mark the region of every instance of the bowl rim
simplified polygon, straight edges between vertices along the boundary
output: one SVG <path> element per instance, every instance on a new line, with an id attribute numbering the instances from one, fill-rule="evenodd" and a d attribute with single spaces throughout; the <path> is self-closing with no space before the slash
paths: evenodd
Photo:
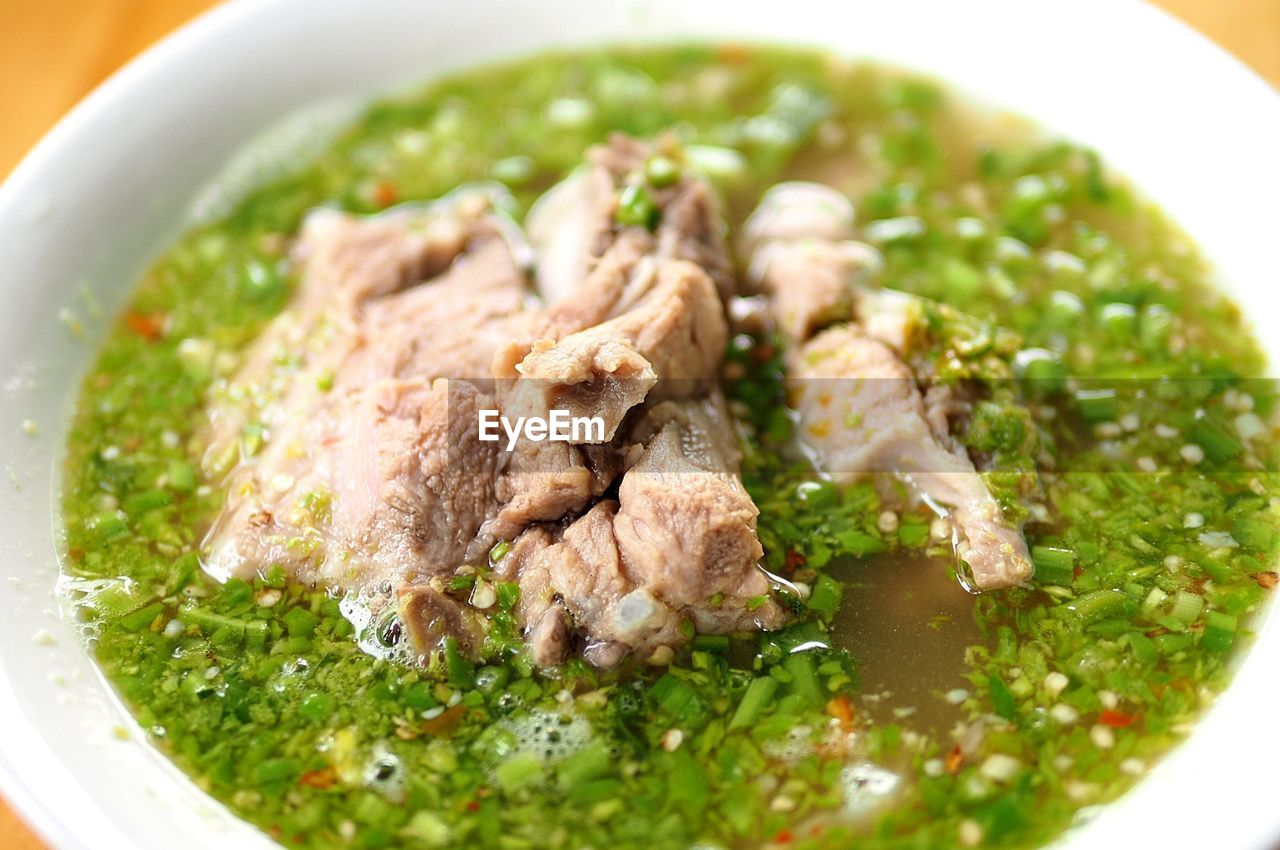
<path id="1" fill-rule="evenodd" d="M 47 161 L 54 160 L 102 115 L 110 112 L 116 102 L 167 66 L 180 62 L 184 53 L 198 44 L 212 40 L 260 12 L 261 8 L 276 0 L 262 0 L 258 3 L 222 1 L 193 17 L 141 51 L 113 72 L 76 103 L 38 140 L 0 184 L 0 210 L 20 198 L 33 182 L 37 173 Z M 14 811 L 51 847 L 60 850 L 89 850 L 94 846 L 91 840 L 71 827 L 67 816 L 59 814 L 57 808 L 28 785 L 19 766 L 10 759 L 7 730 L 0 738 L 0 793 Z M 11 730 L 19 719 L 0 715 L 0 729 Z M 5 687 L 9 684 L 4 669 L 0 667 Z"/>
<path id="2" fill-rule="evenodd" d="M 60 119 L 20 161 L 0 185 L 0 209 L 4 209 L 29 192 L 38 172 L 61 157 L 122 101 L 160 74 L 179 70 L 188 52 L 213 44 L 244 27 L 267 20 L 291 5 L 296 8 L 297 0 L 228 0 L 203 11 L 134 57 L 95 88 Z M 1148 4 L 1145 0 L 1109 0 L 1112 7 L 1123 11 L 1130 21 L 1148 25 L 1149 31 L 1194 47 L 1198 63 L 1216 65 L 1224 77 L 1230 77 L 1242 97 L 1248 88 L 1255 102 L 1263 92 L 1270 97 L 1275 112 L 1280 115 L 1280 93 L 1232 54 L 1167 11 Z M 0 716 L 0 729 L 7 730 L 0 737 L 0 791 L 11 806 L 50 845 L 61 849 L 94 847 L 93 839 L 72 825 L 74 820 L 31 787 L 18 765 L 10 759 L 9 730 L 25 725 L 20 713 L 18 717 Z M 1280 810 L 1263 821 L 1260 815 L 1257 837 L 1280 836 Z M 1266 639 L 1270 644 L 1280 641 L 1280 626 L 1274 605 L 1260 616 L 1270 627 Z M 1248 658 L 1263 640 L 1262 629 L 1240 660 Z M 0 666 L 0 686 L 9 687 L 9 680 Z M 1213 708 L 1204 710 L 1196 724 L 1199 729 Z M 1094 13 L 1104 8 L 1100 2 L 1085 3 Z M 1125 798 L 1108 805 L 1108 809 L 1118 805 Z"/>

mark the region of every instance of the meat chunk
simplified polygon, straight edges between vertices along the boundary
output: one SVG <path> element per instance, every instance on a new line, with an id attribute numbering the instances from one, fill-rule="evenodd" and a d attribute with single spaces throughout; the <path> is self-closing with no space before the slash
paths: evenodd
<path id="1" fill-rule="evenodd" d="M 679 162 L 683 156 L 673 140 L 661 139 L 654 146 L 616 133 L 607 144 L 590 150 L 587 167 L 571 175 L 543 196 L 531 211 L 526 225 L 529 237 L 538 254 L 537 285 L 541 296 L 554 308 L 580 309 L 584 295 L 591 303 L 601 288 L 589 280 L 595 269 L 612 255 L 615 267 L 627 268 L 643 257 L 686 260 L 701 268 L 712 280 L 722 299 L 736 292 L 736 280 L 715 195 L 706 182 L 685 172 L 667 186 L 655 187 L 645 182 L 646 165 L 653 156 L 664 156 Z M 616 220 L 620 198 L 628 186 L 642 186 L 654 203 L 656 222 L 651 231 L 642 226 L 621 224 Z M 599 314 L 592 325 L 606 317 Z"/>
<path id="2" fill-rule="evenodd" d="M 486 539 L 509 539 L 531 523 L 551 521 L 579 513 L 611 486 L 621 467 L 621 459 L 613 443 L 598 445 L 579 445 L 564 441 L 530 442 L 521 438 L 514 450 L 500 455 L 500 475 L 496 484 L 496 490 L 501 506 L 493 520 L 484 527 L 482 536 Z"/>
<path id="3" fill-rule="evenodd" d="M 1017 585 L 1031 576 L 1032 566 L 1020 532 L 1006 521 L 1001 508 L 964 450 L 949 437 L 944 401 L 935 395 L 930 405 L 917 387 L 914 375 L 891 348 L 848 323 L 825 330 L 795 351 L 788 361 L 791 401 L 802 416 L 802 435 L 820 469 L 845 479 L 869 473 L 897 474 L 929 502 L 948 515 L 959 532 L 958 553 L 969 569 L 973 584 L 981 590 Z"/>
<path id="4" fill-rule="evenodd" d="M 619 472 L 619 457 L 612 446 L 628 413 L 647 401 L 704 394 L 715 379 L 727 340 L 727 326 L 720 301 L 708 276 L 688 262 L 670 261 L 656 267 L 647 289 L 620 315 L 558 341 L 538 340 L 518 364 L 496 360 L 495 373 L 500 380 L 498 393 L 503 414 L 512 420 L 522 417 L 549 417 L 552 410 L 562 410 L 574 417 L 597 419 L 602 423 L 601 437 L 577 443 L 519 440 L 513 451 L 502 455 L 502 478 L 497 488 L 504 506 L 485 532 L 495 538 L 509 538 L 531 522 L 552 520 L 580 511 L 603 493 Z"/>
<path id="5" fill-rule="evenodd" d="M 591 166 L 549 192 L 530 215 L 529 230 L 538 255 L 538 287 L 551 304 L 535 323 L 535 339 L 508 347 L 494 359 L 504 413 L 544 415 L 553 408 L 603 419 L 604 433 L 596 445 L 527 444 L 508 456 L 499 489 L 505 500 L 495 533 L 584 510 L 584 514 L 553 534 L 537 528 L 520 535 L 521 616 L 539 664 L 558 661 L 575 635 L 592 663 L 609 667 L 630 653 L 656 658 L 683 641 L 681 622 L 715 633 L 779 625 L 783 617 L 757 564 L 762 554 L 755 528 L 757 511 L 738 478 L 737 438 L 714 386 L 728 336 L 721 294 L 733 291 L 732 267 L 711 193 L 704 183 L 688 176 L 652 193 L 659 215 L 655 230 L 617 224 L 615 213 L 621 188 L 638 180 L 653 150 L 620 136 L 590 154 Z M 625 462 L 616 500 L 599 499 Z"/>
<path id="6" fill-rule="evenodd" d="M 545 554 L 548 561 L 548 581 L 568 614 L 572 629 L 582 633 L 585 658 L 600 666 L 614 666 L 630 651 L 646 658 L 661 645 L 673 646 L 681 642 L 678 613 L 631 577 L 620 550 L 615 529 L 619 503 L 604 499 L 565 530 L 561 542 Z"/>
<path id="7" fill-rule="evenodd" d="M 937 511 L 948 514 L 958 532 L 957 550 L 978 590 L 1013 586 L 1029 579 L 1033 568 L 1020 530 L 1009 521 L 963 447 L 951 436 L 951 421 L 968 407 L 950 388 L 937 383 L 923 392 L 920 384 L 937 365 L 909 365 L 921 327 L 919 301 L 903 294 L 870 290 L 865 283 L 876 262 L 870 249 L 853 241 L 853 209 L 836 191 L 813 184 L 783 184 L 768 193 L 745 227 L 753 279 L 769 297 L 776 324 L 789 340 L 788 387 L 801 418 L 802 437 L 820 468 L 843 478 L 877 472 L 896 474 Z"/>
<path id="8" fill-rule="evenodd" d="M 222 475 L 239 460 L 245 428 L 267 432 L 320 403 L 330 387 L 357 387 L 382 378 L 489 378 L 493 352 L 528 318 L 526 276 L 527 250 L 510 224 L 494 210 L 504 202 L 488 189 L 464 188 L 437 202 L 362 218 L 322 209 L 308 216 L 292 254 L 299 271 L 299 288 L 290 304 L 250 346 L 236 375 L 213 385 L 204 466 L 210 475 Z"/>
<path id="9" fill-rule="evenodd" d="M 354 331 L 351 352 L 337 368 L 334 385 L 338 388 L 363 385 L 385 377 L 443 377 L 485 384 L 490 380 L 494 352 L 515 334 L 522 333 L 530 320 L 523 274 L 504 239 L 494 235 L 477 239 L 468 251 L 458 256 L 449 270 L 428 283 L 368 303 Z"/>
<path id="10" fill-rule="evenodd" d="M 606 170 L 583 167 L 552 187 L 535 202 L 526 219 L 526 233 L 538 256 L 535 281 L 538 293 L 548 304 L 569 303 L 569 299 L 579 288 L 594 262 L 599 260 L 598 247 L 604 245 L 612 218 L 612 208 L 607 206 L 616 189 L 611 175 Z M 644 253 L 644 244 L 636 250 L 637 256 Z"/>
<path id="11" fill-rule="evenodd" d="M 825 186 L 801 182 L 787 182 L 771 188 L 744 225 L 743 249 L 749 258 L 749 278 L 771 298 L 770 308 L 780 331 L 790 339 L 802 341 L 829 323 L 848 320 L 854 314 L 857 295 L 879 263 L 875 251 L 854 240 L 854 209 L 846 197 Z"/>
<path id="12" fill-rule="evenodd" d="M 466 382 L 391 379 L 334 396 L 273 438 L 262 455 L 235 476 L 227 501 L 206 542 L 206 568 L 217 577 L 249 577 L 275 564 L 301 582 L 351 590 L 450 573 L 473 557 L 481 525 L 496 509 L 494 486 L 497 446 L 479 441 L 474 426 L 478 408 L 494 406 L 493 399 Z"/>
<path id="13" fill-rule="evenodd" d="M 428 656 L 441 649 L 448 637 L 454 639 L 460 652 L 466 657 L 477 659 L 480 655 L 486 632 L 486 623 L 482 614 L 474 608 L 447 595 L 427 584 L 409 584 L 401 587 L 396 594 L 399 617 L 411 646 L 422 656 Z"/>
<path id="14" fill-rule="evenodd" d="M 493 368 L 505 417 L 546 416 L 555 408 L 579 417 L 599 417 L 604 423 L 603 443 L 612 442 L 628 413 L 643 402 L 703 394 L 716 377 L 728 337 L 720 291 L 732 285 L 731 263 L 710 189 L 688 174 L 654 193 L 660 217 L 654 233 L 638 225 L 621 226 L 614 219 L 621 187 L 641 174 L 653 151 L 642 143 L 619 136 L 590 153 L 590 166 L 551 190 L 530 214 L 529 229 L 539 256 L 537 276 L 543 296 L 553 303 L 533 320 L 528 337 L 504 347 L 495 358 Z M 552 520 L 584 509 L 605 491 L 617 469 L 610 452 L 557 443 L 523 441 L 505 459 L 499 492 L 505 506 L 488 531 L 498 537 L 508 537 L 532 521 Z"/>
<path id="15" fill-rule="evenodd" d="M 362 219 L 325 211 L 310 216 L 296 250 L 301 266 L 301 284 L 293 304 L 248 353 L 246 364 L 213 405 L 212 450 L 225 455 L 248 421 L 267 436 L 262 450 L 245 458 L 226 480 L 227 500 L 207 539 L 207 567 L 216 577 L 248 576 L 277 564 L 298 580 L 348 589 L 452 571 L 483 545 L 478 531 L 496 512 L 496 445 L 479 442 L 475 426 L 479 408 L 495 408 L 488 366 L 505 330 L 526 320 L 524 274 L 510 229 L 492 210 L 491 196 L 462 192 L 437 204 Z M 300 348 L 282 357 L 293 340 Z"/>
<path id="16" fill-rule="evenodd" d="M 762 554 L 755 527 L 758 512 L 736 475 L 739 461 L 733 429 L 721 398 L 713 395 L 703 399 L 664 402 L 647 411 L 635 427 L 637 461 L 622 477 L 617 500 L 599 500 L 587 513 L 554 535 L 541 527 L 524 533 L 507 557 L 506 574 L 519 579 L 522 591 L 521 613 L 536 663 L 547 665 L 561 661 L 575 634 L 587 659 L 598 666 L 613 666 L 630 654 L 658 660 L 685 641 L 680 625 L 688 620 L 702 633 L 720 634 L 779 626 L 786 616 L 770 595 L 770 581 L 757 565 Z"/>
<path id="17" fill-rule="evenodd" d="M 616 524 L 619 546 L 633 576 L 660 599 L 688 610 L 698 626 L 723 631 L 722 615 L 741 616 L 749 600 L 769 594 L 770 584 L 757 565 L 764 552 L 755 531 L 758 511 L 738 477 L 740 458 L 735 434 L 722 398 L 717 394 L 686 402 L 664 402 L 647 411 L 635 430 L 646 448 L 636 463 L 626 472 L 619 489 L 620 510 Z M 772 609 L 760 609 L 753 616 L 775 622 Z M 710 599 L 721 599 L 718 606 L 706 607 Z"/>
<path id="18" fill-rule="evenodd" d="M 462 191 L 455 196 L 424 208 L 407 207 L 377 216 L 361 218 L 329 210 L 318 210 L 307 217 L 294 256 L 306 269 L 300 295 L 301 309 L 328 312 L 352 322 L 370 300 L 393 294 L 444 272 L 465 247 L 472 235 L 472 227 L 487 215 L 492 198 L 483 191 Z"/>
<path id="19" fill-rule="evenodd" d="M 529 353 L 504 376 L 512 381 L 503 398 L 520 401 L 527 392 L 537 396 L 527 409 L 544 413 L 554 408 L 564 409 L 577 416 L 600 416 L 605 422 L 604 441 L 612 440 L 626 412 L 644 400 L 661 380 L 660 394 L 680 397 L 704 392 L 716 376 L 727 340 L 727 327 L 721 303 L 709 278 L 697 266 L 676 260 L 655 266 L 649 288 L 623 313 L 556 342 L 545 338 L 534 343 Z"/>
<path id="20" fill-rule="evenodd" d="M 577 385 L 602 386 L 601 398 L 623 402 L 605 407 L 610 414 L 609 440 L 624 412 L 645 397 L 655 379 L 689 382 L 684 394 L 700 393 L 715 376 L 727 337 L 721 296 L 733 291 L 732 265 L 711 190 L 704 182 L 686 173 L 665 188 L 653 189 L 658 218 L 654 233 L 639 225 L 621 225 L 614 219 L 622 186 L 639 179 L 654 150 L 635 140 L 616 135 L 609 144 L 590 151 L 591 166 L 548 192 L 531 213 L 528 227 L 538 254 L 537 277 L 540 292 L 550 305 L 531 325 L 527 339 L 504 348 L 494 360 L 494 375 L 543 383 L 555 402 L 572 396 Z"/>

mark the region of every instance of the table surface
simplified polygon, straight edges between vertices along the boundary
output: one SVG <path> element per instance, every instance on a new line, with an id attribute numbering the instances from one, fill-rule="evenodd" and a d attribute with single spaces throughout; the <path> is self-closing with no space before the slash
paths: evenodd
<path id="1" fill-rule="evenodd" d="M 0 117 L 5 131 L 0 136 L 0 175 L 7 174 L 50 126 L 100 81 L 154 41 L 214 4 L 209 0 L 0 0 Z M 1280 86 L 1280 0 L 1156 0 L 1157 4 L 1185 20 L 1235 54 L 1270 81 Z M 0 846 L 6 850 L 42 850 L 46 847 L 0 800 Z"/>

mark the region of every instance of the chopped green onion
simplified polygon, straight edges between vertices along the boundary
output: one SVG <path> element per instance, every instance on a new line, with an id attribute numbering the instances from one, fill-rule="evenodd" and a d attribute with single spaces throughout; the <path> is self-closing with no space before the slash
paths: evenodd
<path id="1" fill-rule="evenodd" d="M 1068 549 L 1045 546 L 1033 546 L 1031 554 L 1035 569 L 1035 579 L 1042 584 L 1070 586 L 1074 579 L 1074 552 Z"/>
<path id="2" fill-rule="evenodd" d="M 795 492 L 797 499 L 808 507 L 817 510 L 827 509 L 836 506 L 840 500 L 840 492 L 834 483 L 827 481 L 806 481 L 797 485 Z"/>
<path id="3" fill-rule="evenodd" d="M 1216 582 L 1226 584 L 1237 578 L 1238 574 L 1229 561 L 1208 557 L 1199 563 L 1200 568 Z M 1211 542 L 1207 540 L 1202 540 L 1206 545 L 1212 548 L 1223 544 L 1217 542 Z"/>
<path id="4" fill-rule="evenodd" d="M 514 582 L 497 582 L 495 587 L 499 608 L 508 611 L 513 609 L 519 600 L 520 594 L 520 589 L 518 584 Z"/>
<path id="5" fill-rule="evenodd" d="M 287 580 L 287 575 L 283 567 L 279 564 L 272 564 L 266 570 L 263 575 L 263 581 L 267 586 L 272 588 L 281 589 L 285 587 Z"/>
<path id="6" fill-rule="evenodd" d="M 1047 306 L 1045 304 L 1042 320 L 1050 327 L 1061 330 L 1067 330 L 1078 323 L 1085 310 L 1084 302 L 1073 293 L 1063 290 L 1056 290 L 1050 295 Z"/>
<path id="7" fill-rule="evenodd" d="M 494 161 L 490 168 L 490 176 L 495 180 L 511 186 L 521 186 L 528 182 L 534 175 L 536 171 L 536 164 L 530 157 L 522 155 L 516 155 Z"/>
<path id="8" fill-rule="evenodd" d="M 589 805 L 593 806 L 603 803 L 607 805 L 621 804 L 622 783 L 616 780 L 608 779 L 600 779 L 582 783 L 573 788 L 568 794 L 568 799 L 573 803 L 579 805 Z"/>
<path id="9" fill-rule="evenodd" d="M 999 716 L 1009 720 L 1015 720 L 1018 714 L 1015 698 L 1001 677 L 993 672 L 988 678 L 989 692 L 994 712 Z"/>
<path id="10" fill-rule="evenodd" d="M 259 785 L 280 784 L 289 784 L 301 771 L 301 767 L 298 761 L 292 758 L 282 757 L 265 759 L 258 764 L 254 772 L 256 780 Z"/>
<path id="11" fill-rule="evenodd" d="M 123 512 L 118 510 L 100 513 L 92 516 L 85 521 L 85 528 L 95 533 L 98 540 L 105 542 L 115 538 L 127 532 L 127 518 Z"/>
<path id="12" fill-rule="evenodd" d="M 792 676 L 788 686 L 791 693 L 798 695 L 811 705 L 816 706 L 822 704 L 824 696 L 817 674 L 814 657 L 811 652 L 796 652 L 785 657 L 782 667 Z"/>
<path id="13" fill-rule="evenodd" d="M 1224 652 L 1230 649 L 1234 643 L 1238 624 L 1236 617 L 1217 611 L 1211 611 L 1205 615 L 1205 626 L 1201 642 L 1203 647 L 1207 650 L 1215 652 Z"/>
<path id="14" fill-rule="evenodd" d="M 404 688 L 401 697 L 405 704 L 416 711 L 424 711 L 437 707 L 439 703 L 434 694 L 434 687 L 430 682 L 420 681 L 411 684 Z"/>
<path id="15" fill-rule="evenodd" d="M 649 183 L 656 188 L 662 188 L 672 185 L 680 179 L 680 169 L 677 163 L 668 157 L 659 155 L 650 159 L 646 165 L 646 177 Z"/>
<path id="16" fill-rule="evenodd" d="M 1014 365 L 1019 378 L 1028 394 L 1035 396 L 1041 396 L 1059 392 L 1065 384 L 1067 373 L 1066 367 L 1058 356 L 1052 352 L 1042 348 L 1034 348 L 1021 351 L 1015 356 Z"/>
<path id="17" fill-rule="evenodd" d="M 415 840 L 424 846 L 434 848 L 448 847 L 452 833 L 450 826 L 438 815 L 426 809 L 420 809 L 414 813 L 407 823 L 400 831 L 401 835 Z"/>
<path id="18" fill-rule="evenodd" d="M 1140 632 L 1133 631 L 1126 636 L 1135 658 L 1142 664 L 1152 664 L 1158 660 L 1158 652 L 1152 640 Z"/>
<path id="19" fill-rule="evenodd" d="M 567 791 L 584 782 L 598 778 L 608 773 L 612 762 L 612 755 L 608 746 L 601 739 L 597 738 L 592 740 L 583 748 L 560 762 L 556 769 L 558 786 L 563 790 Z"/>
<path id="20" fill-rule="evenodd" d="M 1206 415 L 1200 414 L 1188 434 L 1189 440 L 1202 448 L 1207 458 L 1215 464 L 1225 463 L 1239 456 L 1243 450 L 1241 444 L 1237 441 L 1220 425 Z"/>
<path id="21" fill-rule="evenodd" d="M 448 591 L 453 592 L 467 590 L 473 587 L 475 583 L 475 575 L 471 574 L 463 574 L 461 575 L 456 575 L 449 579 L 446 586 Z"/>
<path id="22" fill-rule="evenodd" d="M 141 631 L 149 626 L 164 610 L 164 605 L 160 602 L 156 602 L 125 615 L 119 621 L 122 627 L 130 631 Z"/>
<path id="23" fill-rule="evenodd" d="M 930 532 L 929 526 L 922 522 L 916 522 L 904 521 L 900 526 L 898 532 L 899 543 L 906 549 L 916 549 L 921 547 L 928 541 Z"/>
<path id="24" fill-rule="evenodd" d="M 849 529 L 837 533 L 835 537 L 845 553 L 849 554 L 855 557 L 863 557 L 871 555 L 886 551 L 886 546 L 883 541 L 876 537 L 857 529 Z"/>
<path id="25" fill-rule="evenodd" d="M 1202 596 L 1188 591 L 1180 591 L 1174 599 L 1169 616 L 1183 627 L 1189 626 L 1197 620 L 1204 606 L 1204 600 Z"/>
<path id="26" fill-rule="evenodd" d="M 320 692 L 314 692 L 306 696 L 299 707 L 298 712 L 302 717 L 315 722 L 322 722 L 328 718 L 334 710 L 336 702 L 331 694 Z"/>
<path id="27" fill-rule="evenodd" d="M 842 593 L 842 586 L 840 582 L 828 575 L 819 575 L 814 584 L 811 594 L 806 604 L 809 609 L 815 611 L 822 619 L 830 620 L 836 612 L 840 604 Z"/>
<path id="28" fill-rule="evenodd" d="M 169 505 L 172 500 L 170 494 L 163 490 L 147 490 L 129 497 L 124 503 L 124 507 L 127 513 L 133 516 L 138 517 L 151 511 Z"/>
<path id="29" fill-rule="evenodd" d="M 496 566 L 506 555 L 512 547 L 508 541 L 503 540 L 495 544 L 491 549 L 489 555 L 489 561 L 491 566 Z"/>
<path id="30" fill-rule="evenodd" d="M 220 615 L 195 606 L 185 606 L 180 611 L 180 619 L 184 622 L 198 626 L 212 636 L 215 632 L 229 631 L 253 643 L 260 644 L 264 642 L 268 631 L 267 622 L 260 620 L 244 620 Z"/>
<path id="31" fill-rule="evenodd" d="M 1112 389 L 1097 389 L 1093 390 L 1079 390 L 1076 394 L 1077 407 L 1083 418 L 1090 422 L 1101 422 L 1112 421 L 1117 418 L 1117 407 L 1116 391 Z"/>
<path id="32" fill-rule="evenodd" d="M 1100 320 L 1103 327 L 1112 337 L 1122 340 L 1127 340 L 1133 337 L 1137 329 L 1137 316 L 1135 308 L 1131 304 L 1121 303 L 1108 303 L 1101 308 Z"/>
<path id="33" fill-rule="evenodd" d="M 527 751 L 522 751 L 514 754 L 495 768 L 494 772 L 503 791 L 509 795 L 538 782 L 542 777 L 542 762 L 534 753 Z"/>
<path id="34" fill-rule="evenodd" d="M 728 726 L 730 730 L 744 729 L 752 725 L 759 719 L 765 708 L 772 700 L 780 684 L 777 679 L 767 676 L 754 678 L 747 688 Z"/>
<path id="35" fill-rule="evenodd" d="M 642 227 L 648 230 L 654 230 L 660 219 L 660 211 L 646 187 L 640 183 L 632 183 L 625 187 L 620 194 L 614 216 L 617 223 L 624 226 Z"/>
<path id="36" fill-rule="evenodd" d="M 722 654 L 728 651 L 730 647 L 730 641 L 728 635 L 697 635 L 694 639 L 693 643 L 694 649 L 704 651 Z"/>
<path id="37" fill-rule="evenodd" d="M 1168 341 L 1173 329 L 1174 321 L 1171 311 L 1165 306 L 1158 304 L 1146 305 L 1143 311 L 1139 327 L 1139 339 L 1144 350 L 1150 353 L 1157 352 L 1167 347 Z"/>
<path id="38" fill-rule="evenodd" d="M 178 492 L 185 493 L 193 492 L 198 484 L 195 472 L 191 465 L 181 460 L 172 460 L 168 465 L 166 475 L 170 488 Z"/>
<path id="39" fill-rule="evenodd" d="M 690 816 L 703 810 L 710 802 L 711 790 L 704 768 L 685 747 L 665 755 L 665 761 L 669 764 L 667 792 L 669 799 L 684 810 Z"/>
<path id="40" fill-rule="evenodd" d="M 300 607 L 294 607 L 284 614 L 282 619 L 291 637 L 311 637 L 320 622 L 319 618 L 307 609 Z"/>
<path id="41" fill-rule="evenodd" d="M 651 687 L 651 695 L 662 712 L 675 719 L 685 719 L 702 713 L 704 706 L 696 691 L 684 680 L 668 673 L 659 678 Z"/>
<path id="42" fill-rule="evenodd" d="M 455 638 L 451 636 L 444 640 L 444 658 L 447 678 L 449 683 L 457 687 L 469 689 L 475 686 L 475 675 L 474 666 L 462 654 Z"/>
<path id="43" fill-rule="evenodd" d="M 1234 521 L 1232 528 L 1231 536 L 1244 547 L 1262 552 L 1269 552 L 1272 547 L 1274 534 L 1272 525 L 1266 521 L 1247 518 L 1239 518 Z"/>
<path id="44" fill-rule="evenodd" d="M 1189 648 L 1193 640 L 1192 634 L 1167 633 L 1156 637 L 1151 640 L 1162 655 L 1173 655 Z"/>
<path id="45" fill-rule="evenodd" d="M 1168 594 L 1158 587 L 1153 587 L 1147 595 L 1141 606 L 1144 613 L 1149 614 L 1161 607 L 1168 598 Z"/>
<path id="46" fill-rule="evenodd" d="M 1086 623 L 1122 614 L 1129 603 L 1129 598 L 1124 592 L 1116 590 L 1099 590 L 1082 596 L 1068 606 Z"/>
<path id="47" fill-rule="evenodd" d="M 139 605 L 139 599 L 131 593 L 124 582 L 114 582 L 86 598 L 85 605 L 103 616 L 119 617 L 137 609 Z"/>

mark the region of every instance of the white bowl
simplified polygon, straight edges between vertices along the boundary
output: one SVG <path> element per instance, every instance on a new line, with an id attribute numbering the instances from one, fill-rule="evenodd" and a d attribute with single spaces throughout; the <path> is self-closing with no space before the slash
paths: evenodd
<path id="1" fill-rule="evenodd" d="M 56 610 L 55 489 L 69 403 L 104 331 L 85 293 L 109 316 L 121 306 L 149 259 L 174 239 L 194 198 L 237 149 L 282 117 L 310 104 L 368 96 L 457 68 L 556 46 L 595 45 L 626 40 L 735 39 L 812 43 L 849 56 L 876 58 L 934 74 L 980 100 L 1029 116 L 1053 130 L 1095 146 L 1195 236 L 1249 316 L 1275 318 L 1280 301 L 1276 244 L 1280 237 L 1280 97 L 1214 46 L 1162 14 L 1130 0 L 844 3 L 647 0 L 603 2 L 480 0 L 462 4 L 416 0 L 258 0 L 219 7 L 158 45 L 107 82 L 52 131 L 0 189 L 0 570 L 0 782 L 7 797 L 58 848 L 171 847 L 206 848 L 275 846 L 205 795 L 146 744 Z M 1263 848 L 1280 839 L 1280 810 L 1272 793 L 1280 752 L 1272 727 L 1280 713 L 1280 624 L 1271 616 L 1233 684 L 1188 740 L 1130 794 L 1066 840 L 1072 847 Z M 1280 354 L 1280 326 L 1257 327 L 1273 358 Z M 75 338 L 59 318 L 66 311 L 86 323 L 85 338 Z M 38 424 L 35 437 L 23 433 L 24 419 Z"/>

